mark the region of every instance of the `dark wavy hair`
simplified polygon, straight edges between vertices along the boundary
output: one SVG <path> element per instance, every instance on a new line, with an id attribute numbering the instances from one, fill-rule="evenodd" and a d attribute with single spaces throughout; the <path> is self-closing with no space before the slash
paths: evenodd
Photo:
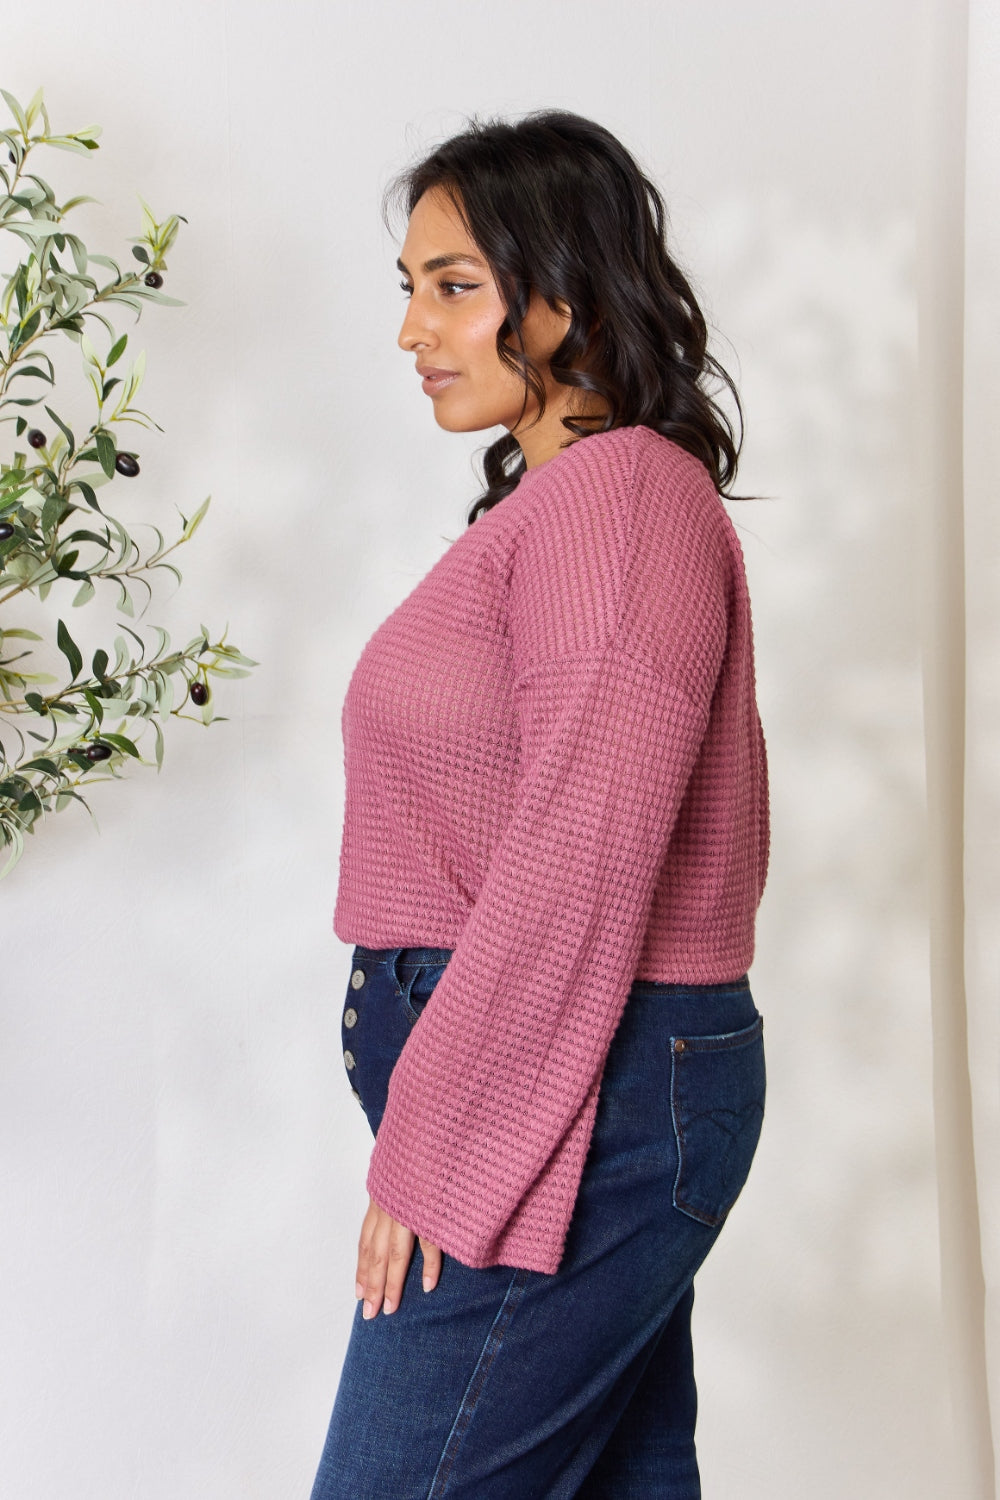
<path id="1" fill-rule="evenodd" d="M 567 333 L 549 362 L 555 381 L 596 393 L 607 407 L 604 416 L 562 417 L 572 441 L 599 431 L 641 423 L 669 438 L 703 462 L 719 492 L 728 494 L 735 478 L 743 428 L 742 409 L 733 379 L 707 350 L 707 325 L 690 286 L 666 247 L 667 214 L 663 198 L 619 141 L 605 128 L 572 112 L 534 111 L 516 122 L 473 118 L 466 129 L 393 178 L 384 194 L 383 217 L 390 231 L 392 208 L 401 204 L 408 218 L 424 192 L 438 187 L 447 193 L 494 275 L 508 314 L 496 333 L 500 360 L 520 377 L 544 412 L 545 390 L 539 369 L 523 352 L 523 323 L 533 289 L 554 309 L 559 299 L 572 311 Z M 518 441 L 509 431 L 489 446 L 482 457 L 486 490 L 470 508 L 470 523 L 513 490 L 527 467 Z M 738 432 L 711 392 L 728 391 L 738 416 Z"/>

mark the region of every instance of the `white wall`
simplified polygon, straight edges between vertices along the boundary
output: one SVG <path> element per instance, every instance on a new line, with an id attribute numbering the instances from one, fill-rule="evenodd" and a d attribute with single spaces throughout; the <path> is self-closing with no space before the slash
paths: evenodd
<path id="1" fill-rule="evenodd" d="M 950 1466 L 939 1316 L 923 850 L 923 759 L 909 413 L 915 385 L 911 96 L 914 8 L 905 0 L 647 0 L 613 12 L 596 0 L 510 0 L 504 5 L 176 0 L 170 8 L 52 0 L 3 55 L 0 82 L 24 100 L 42 83 L 56 128 L 103 123 L 102 149 L 90 161 L 52 153 L 47 174 L 63 192 L 89 191 L 103 201 L 79 214 L 90 247 L 125 252 L 141 192 L 157 212 L 187 215 L 166 287 L 186 309 L 147 309 L 134 337 L 150 356 L 145 403 L 166 431 L 141 440 L 135 511 L 163 517 L 213 494 L 213 512 L 184 560 L 184 588 L 151 614 L 181 637 L 216 623 L 262 664 L 247 684 L 219 694 L 225 725 L 173 727 L 165 766 L 93 796 L 102 834 L 71 812 L 44 828 L 3 888 L 0 1240 L 0 1493 L 32 1500 L 288 1500 L 308 1494 L 354 1309 L 353 1270 L 370 1139 L 339 1062 L 339 1018 L 349 953 L 330 934 L 341 801 L 340 700 L 360 645 L 462 527 L 477 441 L 441 433 L 395 340 L 402 305 L 378 203 L 387 175 L 471 114 L 571 107 L 615 129 L 665 187 L 679 248 L 736 357 L 749 420 L 742 487 L 770 498 L 737 508 L 755 598 L 762 704 L 773 766 L 774 851 L 753 979 L 768 1031 L 770 1090 L 767 1126 L 751 1183 L 699 1284 L 701 1448 L 706 1496 L 720 1500 L 941 1500 Z"/>

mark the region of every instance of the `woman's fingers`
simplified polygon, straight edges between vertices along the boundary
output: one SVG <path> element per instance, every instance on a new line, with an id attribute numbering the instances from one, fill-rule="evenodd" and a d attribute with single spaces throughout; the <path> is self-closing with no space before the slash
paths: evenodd
<path id="1" fill-rule="evenodd" d="M 401 1299 L 407 1271 L 412 1257 L 415 1240 L 413 1232 L 387 1215 L 389 1222 L 388 1258 L 382 1307 L 383 1312 L 390 1314 L 396 1310 Z"/>
<path id="2" fill-rule="evenodd" d="M 442 1250 L 421 1237 L 419 1241 L 423 1258 L 423 1265 L 422 1284 L 425 1292 L 431 1291 L 437 1284 L 441 1273 L 442 1257 Z"/>
<path id="3" fill-rule="evenodd" d="M 406 1275 L 412 1255 L 415 1237 L 412 1231 L 394 1219 L 370 1199 L 360 1235 L 356 1285 L 356 1296 L 364 1298 L 363 1318 L 373 1318 L 380 1309 L 392 1313 L 399 1304 Z"/>
<path id="4" fill-rule="evenodd" d="M 415 1234 L 370 1199 L 360 1235 L 355 1289 L 358 1299 L 364 1298 L 363 1317 L 370 1320 L 380 1309 L 387 1314 L 394 1312 L 399 1305 L 415 1242 Z M 442 1251 L 428 1241 L 420 1239 L 423 1258 L 423 1285 L 426 1293 L 437 1285 L 441 1273 Z"/>

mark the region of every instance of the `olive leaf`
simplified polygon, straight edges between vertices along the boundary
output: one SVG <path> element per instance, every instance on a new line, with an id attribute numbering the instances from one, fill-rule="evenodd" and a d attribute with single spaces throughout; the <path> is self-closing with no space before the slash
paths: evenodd
<path id="1" fill-rule="evenodd" d="M 66 656 L 70 669 L 73 682 L 82 670 L 83 662 L 82 654 L 66 628 L 64 622 L 60 619 L 57 623 L 57 642 L 59 650 Z"/>
<path id="2" fill-rule="evenodd" d="M 91 812 L 81 791 L 96 781 L 118 780 L 129 762 L 163 765 L 165 720 L 171 717 L 217 720 L 209 679 L 244 677 L 256 663 L 204 627 L 181 649 L 173 648 L 165 629 L 141 623 L 159 573 L 181 580 L 171 554 L 190 540 L 207 514 L 208 498 L 187 518 L 172 543 L 154 525 L 152 546 L 139 541 L 96 492 L 114 483 L 116 497 L 140 476 L 139 456 L 118 446 L 117 430 L 124 421 L 160 431 L 152 417 L 134 405 L 146 367 L 142 350 L 124 374 L 108 375 L 128 348 L 129 335 L 114 326 L 119 305 L 140 316 L 144 304 L 184 305 L 161 290 L 170 252 L 186 219 L 175 213 L 160 221 L 141 198 L 141 232 L 131 246 L 135 269 L 123 269 L 118 259 L 91 250 L 65 223 L 72 210 L 95 199 L 82 193 L 60 205 L 51 186 L 34 169 L 33 153 L 48 147 L 87 155 L 98 148 L 99 127 L 54 135 L 40 88 L 25 108 L 9 91 L 0 90 L 15 124 L 0 132 L 0 227 L 16 246 L 16 261 L 0 294 L 0 387 L 0 607 L 0 696 L 0 849 L 7 855 L 1 876 L 14 866 L 39 822 L 77 802 Z M 77 609 L 109 590 L 120 615 L 137 620 L 138 629 L 122 623 L 111 652 L 98 646 L 87 673 L 82 649 L 60 615 L 55 622 L 55 645 L 68 666 L 68 681 L 33 669 L 32 652 L 41 635 L 8 620 L 11 603 L 24 594 L 65 598 Z M 58 413 L 55 364 L 41 344 L 62 337 L 75 342 L 82 357 L 82 377 L 94 403 L 92 420 L 80 439 Z M 143 756 L 142 736 L 152 730 L 153 760 Z M 12 428 L 15 449 L 2 446 Z"/>

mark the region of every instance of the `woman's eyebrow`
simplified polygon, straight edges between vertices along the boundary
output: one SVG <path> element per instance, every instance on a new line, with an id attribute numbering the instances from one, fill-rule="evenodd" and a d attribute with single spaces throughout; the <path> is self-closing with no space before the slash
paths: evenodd
<path id="1" fill-rule="evenodd" d="M 485 269 L 485 263 L 474 255 L 465 253 L 447 253 L 432 258 L 425 262 L 422 269 L 425 274 L 457 264 L 466 264 L 478 266 Z M 409 274 L 408 269 L 400 258 L 396 260 L 397 268 L 405 274 Z"/>

